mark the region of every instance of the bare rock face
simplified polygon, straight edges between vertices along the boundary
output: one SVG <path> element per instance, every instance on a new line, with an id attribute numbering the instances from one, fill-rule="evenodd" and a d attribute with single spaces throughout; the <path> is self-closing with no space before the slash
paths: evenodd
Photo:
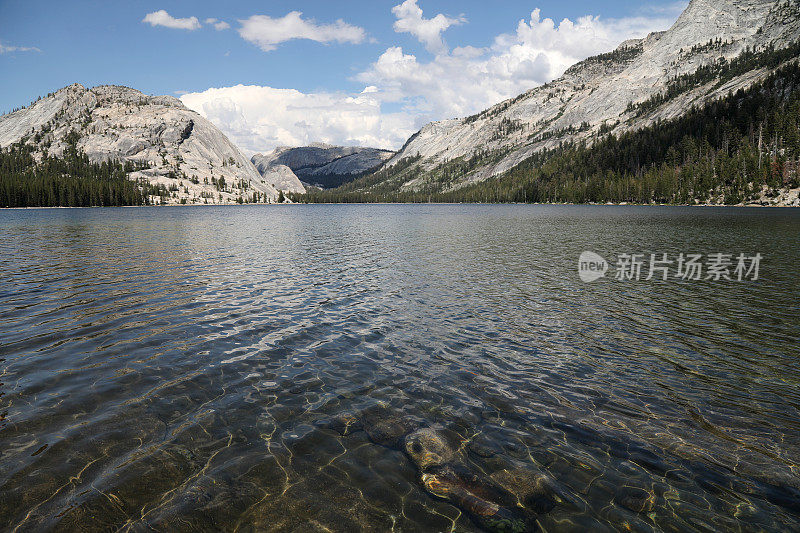
<path id="1" fill-rule="evenodd" d="M 279 164 L 271 165 L 262 169 L 257 167 L 263 179 L 266 183 L 271 185 L 280 191 L 304 194 L 306 190 L 302 183 L 295 174 L 288 166 Z"/>
<path id="2" fill-rule="evenodd" d="M 688 90 L 642 113 L 636 111 L 636 105 L 664 92 L 674 77 L 693 73 L 722 59 L 733 60 L 747 50 L 762 51 L 771 46 L 780 49 L 800 39 L 800 5 L 782 0 L 693 0 L 669 31 L 650 34 L 646 39 L 625 41 L 616 51 L 582 61 L 569 69 L 561 78 L 494 106 L 472 117 L 434 122 L 423 127 L 383 168 L 391 168 L 402 160 L 420 159 L 398 178 L 402 189 L 417 190 L 428 183 L 436 166 L 461 158 L 466 161 L 478 154 L 489 154 L 450 186 L 454 188 L 502 174 L 536 152 L 557 146 L 562 141 L 589 140 L 601 131 L 619 133 L 648 126 L 659 120 L 676 118 L 690 109 L 752 85 L 766 78 L 771 70 L 757 67 L 722 84 L 714 82 Z"/>
<path id="3" fill-rule="evenodd" d="M 170 203 L 232 203 L 242 197 L 248 200 L 276 201 L 278 190 L 261 176 L 249 160 L 215 126 L 198 114 L 186 108 L 178 99 L 167 96 L 149 96 L 130 88 L 118 86 L 101 86 L 91 89 L 75 84 L 60 90 L 22 110 L 0 117 L 0 148 L 22 140 L 37 146 L 40 154 L 61 155 L 69 143 L 77 140 L 77 147 L 93 161 L 119 160 L 137 163 L 140 168 L 129 175 L 130 179 L 143 179 L 152 184 L 162 184 L 171 191 L 166 200 Z"/>
<path id="4" fill-rule="evenodd" d="M 290 168 L 299 179 L 307 183 L 324 188 L 341 185 L 363 173 L 378 167 L 391 158 L 395 152 L 373 148 L 347 147 L 334 146 L 325 144 L 315 144 L 305 147 L 289 148 L 285 147 L 277 149 L 269 154 L 257 154 L 251 159 L 258 170 L 263 174 L 275 165 L 283 165 Z"/>

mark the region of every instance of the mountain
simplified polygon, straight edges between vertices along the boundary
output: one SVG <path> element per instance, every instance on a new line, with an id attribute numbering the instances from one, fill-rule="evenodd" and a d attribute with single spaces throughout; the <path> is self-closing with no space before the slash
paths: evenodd
<path id="1" fill-rule="evenodd" d="M 286 166 L 302 181 L 321 188 L 330 188 L 339 186 L 350 181 L 360 175 L 379 167 L 393 156 L 394 152 L 386 150 L 371 148 L 333 146 L 320 143 L 305 147 L 290 148 L 282 147 L 269 154 L 256 154 L 251 160 L 263 175 L 275 166 Z"/>
<path id="2" fill-rule="evenodd" d="M 800 35 L 800 6 L 796 1 L 776 0 L 692 0 L 671 29 L 637 40 L 627 41 L 612 52 L 587 59 L 571 67 L 561 78 L 501 103 L 473 116 L 428 124 L 408 140 L 404 147 L 375 174 L 347 187 L 362 194 L 374 191 L 383 194 L 389 191 L 419 193 L 452 191 L 505 174 L 546 150 L 553 150 L 567 143 L 593 143 L 610 135 L 619 136 L 680 117 L 689 111 L 765 80 L 780 64 L 797 59 L 796 44 Z"/>
<path id="3" fill-rule="evenodd" d="M 297 193 L 302 194 L 306 193 L 306 188 L 290 167 L 280 164 L 276 164 L 264 165 L 256 162 L 255 156 L 252 160 L 263 179 L 267 183 L 272 185 L 277 189 L 289 193 Z"/>
<path id="4" fill-rule="evenodd" d="M 178 99 L 167 96 L 149 96 L 130 88 L 119 86 L 101 86 L 90 89 L 74 84 L 38 100 L 28 107 L 0 117 L 0 149 L 22 141 L 37 161 L 47 157 L 61 157 L 72 148 L 88 157 L 91 162 L 117 161 L 129 164 L 128 178 L 143 183 L 149 183 L 159 190 L 155 201 L 169 203 L 228 203 L 240 201 L 276 201 L 279 193 L 276 187 L 262 177 L 250 161 L 215 126 L 198 114 L 185 107 Z"/>

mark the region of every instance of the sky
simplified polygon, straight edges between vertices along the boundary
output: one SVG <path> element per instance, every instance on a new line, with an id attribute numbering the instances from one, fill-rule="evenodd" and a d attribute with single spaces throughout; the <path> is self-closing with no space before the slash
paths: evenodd
<path id="1" fill-rule="evenodd" d="M 210 1 L 0 0 L 0 114 L 75 82 L 89 87 L 105 84 L 127 85 L 148 94 L 170 94 L 213 122 L 246 153 L 267 152 L 278 146 L 299 146 L 317 142 L 397 149 L 426 122 L 466 116 L 558 77 L 570 66 L 581 59 L 614 49 L 622 41 L 669 28 L 687 4 L 681 0 L 613 0 L 605 2 L 581 0 L 404 0 Z"/>

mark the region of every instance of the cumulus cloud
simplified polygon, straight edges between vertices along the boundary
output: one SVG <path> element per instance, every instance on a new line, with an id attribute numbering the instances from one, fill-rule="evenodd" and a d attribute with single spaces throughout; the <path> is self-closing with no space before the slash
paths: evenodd
<path id="1" fill-rule="evenodd" d="M 3 54 L 17 52 L 41 52 L 40 48 L 32 47 L 25 47 L 4 45 L 0 41 L 0 54 Z"/>
<path id="2" fill-rule="evenodd" d="M 295 39 L 307 39 L 322 43 L 328 43 L 333 42 L 358 44 L 364 41 L 366 37 L 365 29 L 345 23 L 342 19 L 330 24 L 318 24 L 312 19 L 303 19 L 301 11 L 293 11 L 280 18 L 274 18 L 264 15 L 254 15 L 244 20 L 240 20 L 241 27 L 238 31 L 242 38 L 258 46 L 265 52 L 274 50 L 278 44 Z"/>
<path id="3" fill-rule="evenodd" d="M 399 33 L 409 33 L 418 39 L 431 53 L 440 54 L 447 51 L 447 47 L 441 34 L 450 27 L 467 22 L 463 15 L 457 18 L 450 18 L 443 14 L 438 14 L 430 19 L 424 19 L 423 11 L 417 4 L 417 0 L 406 0 L 402 3 L 392 8 L 392 12 L 397 19 L 394 24 L 394 30 Z"/>
<path id="4" fill-rule="evenodd" d="M 159 10 L 146 15 L 142 22 L 147 23 L 154 27 L 159 26 L 175 29 L 192 30 L 200 29 L 201 25 L 197 17 L 181 18 L 172 17 L 166 10 Z"/>
<path id="5" fill-rule="evenodd" d="M 587 16 L 575 20 L 565 19 L 556 23 L 536 9 L 528 18 L 518 21 L 514 31 L 498 35 L 489 47 L 460 46 L 450 50 L 438 47 L 445 24 L 415 35 L 426 45 L 432 44 L 437 53 L 428 60 L 423 60 L 397 46 L 390 46 L 366 69 L 352 78 L 364 89 L 350 94 L 329 92 L 312 93 L 258 86 L 223 87 L 181 96 L 184 104 L 206 116 L 247 152 L 264 152 L 281 145 L 303 145 L 319 141 L 338 144 L 399 148 L 408 137 L 428 121 L 467 116 L 558 77 L 571 65 L 589 56 L 609 51 L 625 40 L 668 28 L 674 21 L 679 12 L 640 12 L 631 17 L 615 19 Z M 312 38 L 321 42 L 359 42 L 366 37 L 360 28 L 339 32 L 340 28 L 353 28 L 341 22 L 326 26 L 303 20 L 298 12 L 280 19 L 256 16 L 242 22 L 241 36 L 268 51 L 291 38 Z M 398 20 L 410 20 L 418 14 L 420 20 L 425 21 L 415 1 L 407 1 L 395 8 Z"/>
<path id="6" fill-rule="evenodd" d="M 529 59 L 544 54 L 552 65 L 551 77 L 556 77 L 565 71 L 569 66 L 587 57 L 612 50 L 624 40 L 643 37 L 653 31 L 666 29 L 674 22 L 674 18 L 650 17 L 641 16 L 618 19 L 601 19 L 600 17 L 588 15 L 573 21 L 565 18 L 558 25 L 551 18 L 542 18 L 540 9 L 535 9 L 532 13 L 529 21 L 520 20 L 515 34 L 500 35 L 495 41 L 494 49 L 514 57 Z"/>
<path id="7" fill-rule="evenodd" d="M 203 21 L 207 24 L 212 25 L 218 31 L 222 31 L 230 28 L 230 24 L 224 21 L 221 21 L 215 18 L 208 18 Z"/>
<path id="8" fill-rule="evenodd" d="M 207 118 L 223 131 L 229 138 L 247 153 L 266 152 L 280 146 L 303 146 L 317 141 L 334 144 L 394 148 L 400 145 L 422 125 L 407 113 L 387 113 L 382 110 L 378 88 L 368 86 L 363 92 L 353 95 L 337 93 L 305 93 L 291 89 L 279 89 L 270 87 L 237 85 L 232 87 L 212 88 L 202 92 L 184 94 L 180 99 L 184 104 Z"/>
<path id="9" fill-rule="evenodd" d="M 400 103 L 406 112 L 432 119 L 449 118 L 468 115 L 558 77 L 570 66 L 587 57 L 612 50 L 625 39 L 645 37 L 649 32 L 666 29 L 674 22 L 676 15 L 672 13 L 614 19 L 606 19 L 595 16 L 585 16 L 573 21 L 565 18 L 558 24 L 549 18 L 543 18 L 540 9 L 535 9 L 529 19 L 519 20 L 515 32 L 498 35 L 491 46 L 484 48 L 465 46 L 441 53 L 426 62 L 396 46 L 390 47 L 365 71 L 356 76 L 357 81 L 380 88 L 384 99 Z M 417 7 L 413 1 L 409 0 L 401 6 Z"/>

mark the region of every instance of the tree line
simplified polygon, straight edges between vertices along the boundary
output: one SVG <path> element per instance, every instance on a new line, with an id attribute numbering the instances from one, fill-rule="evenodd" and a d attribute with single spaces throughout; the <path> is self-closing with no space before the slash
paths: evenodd
<path id="1" fill-rule="evenodd" d="M 61 157 L 50 156 L 45 149 L 39 160 L 34 147 L 22 141 L 0 150 L 0 207 L 106 206 L 147 205 L 151 196 L 166 196 L 163 186 L 152 186 L 144 180 L 138 181 L 128 180 L 128 174 L 140 168 L 130 162 L 122 163 L 117 161 L 91 162 L 85 154 L 77 149 L 75 143 L 69 143 Z"/>

